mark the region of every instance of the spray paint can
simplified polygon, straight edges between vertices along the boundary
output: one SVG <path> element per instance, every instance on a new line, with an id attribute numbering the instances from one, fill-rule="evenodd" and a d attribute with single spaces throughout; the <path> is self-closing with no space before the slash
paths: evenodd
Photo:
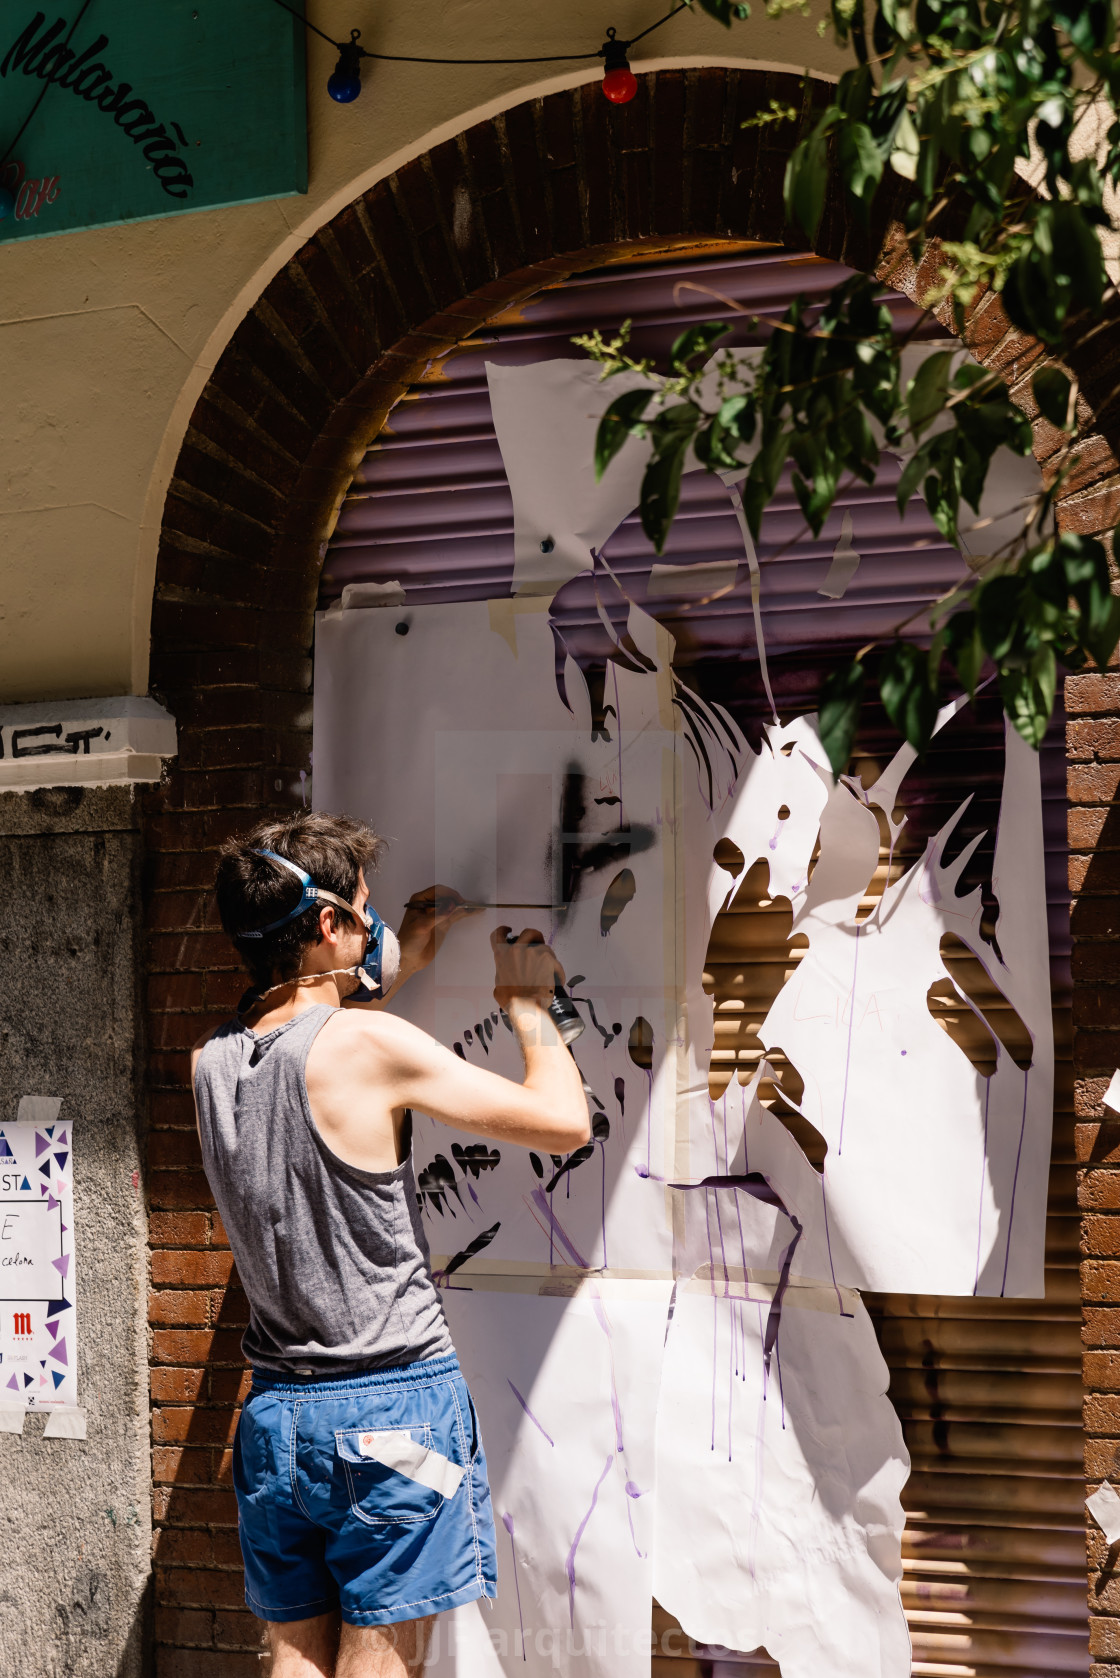
<path id="1" fill-rule="evenodd" d="M 555 986 L 553 999 L 548 1005 L 546 1010 L 552 1020 L 561 1039 L 565 1046 L 569 1046 L 585 1031 L 585 1023 L 577 1007 L 563 987 L 558 982 Z"/>
<path id="2" fill-rule="evenodd" d="M 564 1045 L 568 1047 L 585 1031 L 585 1023 L 577 1007 L 560 983 L 556 981 L 553 997 L 545 1009 L 551 1019 Z M 510 933 L 507 938 L 507 943 L 512 944 L 517 941 L 517 934 Z"/>

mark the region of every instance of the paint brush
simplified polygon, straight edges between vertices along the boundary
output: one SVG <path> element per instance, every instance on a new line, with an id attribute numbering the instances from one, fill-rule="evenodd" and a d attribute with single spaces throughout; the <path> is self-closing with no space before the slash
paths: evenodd
<path id="1" fill-rule="evenodd" d="M 538 902 L 505 902 L 489 903 L 448 898 L 424 899 L 411 898 L 406 901 L 405 908 L 414 910 L 433 909 L 437 911 L 448 908 L 460 907 L 470 910 L 489 909 L 537 909 L 553 911 L 569 906 L 565 904 L 546 904 Z"/>

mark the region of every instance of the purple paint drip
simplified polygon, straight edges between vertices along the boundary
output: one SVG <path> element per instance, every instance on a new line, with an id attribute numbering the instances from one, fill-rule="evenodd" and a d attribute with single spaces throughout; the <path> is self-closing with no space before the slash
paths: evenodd
<path id="1" fill-rule="evenodd" d="M 855 929 L 855 936 L 852 987 L 849 1005 L 849 1021 L 842 1102 L 837 1150 L 838 1157 L 842 1148 L 851 1058 L 858 965 L 859 941 L 862 923 L 858 923 Z"/>
<path id="2" fill-rule="evenodd" d="M 619 1454 L 624 1453 L 624 1445 L 621 1409 L 618 1395 L 612 1330 L 596 1288 L 592 1292 L 592 1305 L 595 1316 L 607 1339 L 609 1358 L 612 1408 L 616 1435 L 616 1449 Z"/>
<path id="3" fill-rule="evenodd" d="M 606 1229 L 606 1201 L 605 1194 L 606 1176 L 605 1145 L 601 1139 L 599 1145 L 601 1156 L 602 1175 L 601 1182 L 601 1213 L 602 1235 L 602 1266 L 604 1270 L 608 1268 Z"/>
<path id="4" fill-rule="evenodd" d="M 619 831 L 622 831 L 625 825 L 623 783 L 620 706 L 617 679 L 617 664 L 612 660 L 611 665 L 615 702 L 615 719 L 618 754 Z"/>
<path id="5" fill-rule="evenodd" d="M 521 1393 L 507 1376 L 507 1384 L 525 1414 L 551 1446 L 555 1446 L 554 1440 L 534 1413 Z"/>
<path id="6" fill-rule="evenodd" d="M 750 1169 L 747 1136 L 747 1107 L 745 1086 L 739 1085 L 742 1128 L 742 1138 L 744 1158 L 744 1173 L 749 1174 Z"/>
<path id="7" fill-rule="evenodd" d="M 516 1551 L 514 1539 L 514 1524 L 512 1516 L 507 1512 L 501 1516 L 502 1523 L 509 1534 L 513 1564 L 513 1569 L 519 1617 L 522 1657 L 523 1661 L 527 1661 L 524 1626 L 520 1595 Z"/>
<path id="8" fill-rule="evenodd" d="M 645 1554 L 641 1551 L 637 1541 L 633 1521 L 631 1506 L 631 1501 L 636 1500 L 647 1494 L 637 1487 L 633 1481 L 627 1480 L 625 1487 L 627 1502 L 626 1507 L 631 1538 L 637 1555 L 639 1559 L 645 1559 Z"/>
<path id="9" fill-rule="evenodd" d="M 779 1388 L 782 1430 L 785 1431 L 784 1388 L 780 1359 L 780 1343 L 775 1343 L 775 1360 L 777 1371 Z"/>
<path id="10" fill-rule="evenodd" d="M 717 1356 L 718 1324 L 718 1299 L 713 1292 L 712 1296 L 713 1312 L 713 1333 L 711 1407 L 711 1440 L 710 1449 L 714 1454 L 715 1444 L 716 1412 Z"/>
<path id="11" fill-rule="evenodd" d="M 709 1252 L 709 1280 L 714 1283 L 715 1276 L 714 1253 L 711 1236 L 710 1200 L 711 1190 L 705 1186 L 705 1221 L 706 1235 Z"/>
<path id="12" fill-rule="evenodd" d="M 540 1188 L 532 1192 L 531 1199 L 547 1220 L 550 1228 L 550 1264 L 552 1260 L 552 1243 L 551 1238 L 553 1234 L 566 1250 L 575 1266 L 588 1271 L 592 1268 L 574 1246 L 553 1211 L 548 1198 Z"/>
<path id="13" fill-rule="evenodd" d="M 724 1150 L 724 1173 L 730 1176 L 729 1146 L 727 1124 L 727 1091 L 725 1087 L 721 1101 L 723 1128 Z"/>
<path id="14" fill-rule="evenodd" d="M 985 1096 L 983 1122 L 983 1136 L 980 1181 L 979 1198 L 976 1268 L 973 1295 L 977 1295 L 980 1275 L 981 1263 L 983 1216 L 983 1191 L 986 1172 L 989 1110 L 991 1078 L 985 1080 Z"/>
<path id="15" fill-rule="evenodd" d="M 569 1585 L 570 1625 L 574 1626 L 575 1557 L 584 1532 L 596 1507 L 600 1489 L 614 1461 L 613 1455 L 607 1455 L 604 1469 L 595 1486 L 590 1506 L 578 1527 L 566 1559 L 566 1569 Z"/>
<path id="16" fill-rule="evenodd" d="M 721 1257 L 721 1265 L 723 1272 L 723 1279 L 724 1297 L 730 1297 L 730 1283 L 719 1203 L 719 1196 L 718 1191 L 714 1195 L 717 1227 Z"/>
<path id="17" fill-rule="evenodd" d="M 1001 1285 L 1000 1297 L 1004 1297 L 1009 1263 L 1016 1194 L 1025 1130 L 1030 1071 L 1029 1067 L 1024 1073 L 1023 1109 L 1021 1119 L 1020 1133 L 1014 1174 L 1008 1220 L 1004 1267 Z"/>
<path id="18" fill-rule="evenodd" d="M 728 1362 L 727 1439 L 727 1452 L 728 1462 L 732 1462 L 732 1440 L 735 1349 L 735 1303 L 732 1299 L 730 1308 L 731 1349 Z"/>
<path id="19" fill-rule="evenodd" d="M 835 1275 L 834 1261 L 832 1257 L 826 1193 L 824 1177 L 822 1173 L 820 1181 L 825 1234 L 832 1282 L 837 1299 L 839 1313 L 842 1317 L 849 1314 L 844 1312 L 842 1297 Z"/>
<path id="20" fill-rule="evenodd" d="M 755 1560 L 756 1543 L 762 1504 L 765 1460 L 764 1443 L 767 1391 L 767 1375 L 764 1365 L 762 1389 L 755 1433 L 755 1465 L 754 1490 L 747 1544 L 748 1564 L 752 1579 L 756 1577 Z M 762 1340 L 762 1321 L 761 1304 L 758 1309 L 759 1340 Z"/>
<path id="21" fill-rule="evenodd" d="M 742 1223 L 741 1208 L 737 1191 L 734 1200 L 739 1233 L 744 1287 L 748 1287 L 748 1278 L 747 1274 L 748 1268 L 745 1247 L 745 1237 Z"/>

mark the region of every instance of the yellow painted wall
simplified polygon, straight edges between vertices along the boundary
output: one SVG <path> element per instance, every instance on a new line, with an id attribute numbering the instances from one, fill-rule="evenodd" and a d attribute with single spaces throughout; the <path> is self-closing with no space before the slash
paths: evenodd
<path id="1" fill-rule="evenodd" d="M 437 67 L 365 63 L 363 95 L 352 106 L 336 106 L 325 93 L 334 49 L 309 35 L 310 190 L 308 196 L 0 245 L 0 702 L 146 691 L 151 598 L 162 505 L 190 413 L 229 336 L 271 277 L 324 221 L 393 168 L 479 119 L 540 93 L 598 78 L 595 65 L 541 80 L 538 67 Z M 366 47 L 387 52 L 503 58 L 599 46 L 609 25 L 631 37 L 660 14 L 659 0 L 566 0 L 550 7 L 517 0 L 428 0 L 408 5 L 369 0 L 309 0 L 308 17 L 336 39 L 361 26 Z M 732 62 L 837 74 L 844 66 L 810 20 L 795 13 L 771 20 L 756 3 L 756 18 L 726 31 L 702 14 L 682 13 L 634 53 L 635 68 Z"/>

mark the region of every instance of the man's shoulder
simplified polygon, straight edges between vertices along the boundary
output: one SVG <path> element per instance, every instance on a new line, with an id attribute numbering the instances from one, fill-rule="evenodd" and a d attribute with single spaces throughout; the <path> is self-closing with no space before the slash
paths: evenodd
<path id="1" fill-rule="evenodd" d="M 192 1063 L 196 1062 L 198 1057 L 210 1042 L 241 1032 L 244 1028 L 241 1022 L 235 1015 L 206 1030 L 196 1041 L 191 1049 Z"/>
<path id="2" fill-rule="evenodd" d="M 329 1043 L 333 1049 L 395 1060 L 412 1058 L 419 1044 L 430 1040 L 422 1030 L 399 1016 L 382 1009 L 356 1008 L 341 1008 L 331 1023 Z"/>

